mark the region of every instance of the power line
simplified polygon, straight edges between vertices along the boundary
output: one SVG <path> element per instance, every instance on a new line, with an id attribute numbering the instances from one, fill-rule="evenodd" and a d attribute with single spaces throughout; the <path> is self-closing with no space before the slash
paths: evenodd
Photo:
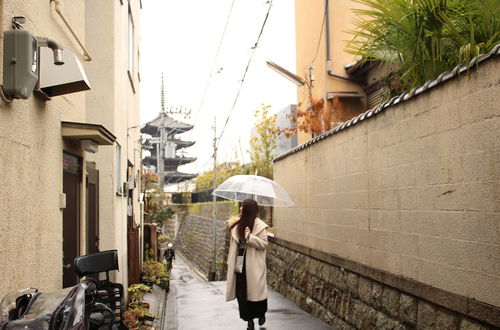
<path id="1" fill-rule="evenodd" d="M 205 98 L 207 90 L 214 72 L 214 70 L 220 51 L 230 19 L 235 1 L 236 0 L 233 0 L 227 16 L 226 21 L 223 32 L 221 36 L 216 54 L 214 58 L 213 62 L 208 79 L 203 92 L 201 100 L 195 115 L 194 126 L 196 126 L 199 114 L 203 105 Z M 189 138 L 191 138 L 192 132 L 190 132 L 190 134 Z"/>
<path id="2" fill-rule="evenodd" d="M 217 141 L 217 148 L 231 115 L 234 110 L 247 74 L 256 49 L 259 43 L 265 26 L 267 22 L 272 4 L 272 0 L 268 2 L 269 6 L 264 20 L 259 33 L 257 40 L 252 48 L 252 52 L 244 72 L 243 77 L 240 82 L 240 85 L 236 96 L 230 111 Z M 202 96 L 202 99 L 196 113 L 194 124 L 193 126 L 196 126 L 197 120 L 205 98 L 211 78 L 213 75 L 215 66 L 228 25 L 234 4 L 235 0 L 233 0 L 227 17 L 226 22 L 223 33 L 221 37 L 216 55 L 214 59 L 209 77 Z M 202 168 L 206 166 L 210 161 L 210 157 L 202 167 Z M 190 132 L 189 139 L 191 139 L 194 129 Z"/>
<path id="3" fill-rule="evenodd" d="M 313 59 L 311 62 L 312 65 L 315 61 L 317 57 L 319 48 L 322 38 L 322 36 L 324 28 L 325 20 L 327 13 L 328 8 L 326 5 L 325 8 L 322 23 L 317 45 L 315 54 Z"/>
<path id="4" fill-rule="evenodd" d="M 218 139 L 217 141 L 217 145 L 219 144 L 232 113 L 234 110 L 240 94 L 246 76 L 250 65 L 254 55 L 257 48 L 262 34 L 267 21 L 269 16 L 270 10 L 272 6 L 272 1 L 273 0 L 269 1 L 269 6 L 264 20 L 262 25 L 256 42 L 252 48 L 252 52 L 250 57 L 249 59 L 239 86 L 235 99 L 227 117 Z"/>
<path id="5" fill-rule="evenodd" d="M 189 134 L 188 140 L 191 140 L 193 132 L 196 126 L 201 110 L 203 106 L 207 91 L 210 84 L 211 79 L 214 73 L 214 71 L 221 48 L 227 29 L 234 6 L 235 0 L 233 0 L 230 7 L 226 20 L 225 24 L 218 46 L 212 65 L 209 76 L 205 85 L 201 100 L 195 114 L 195 119 L 193 123 L 193 128 Z M 211 156 L 206 163 L 202 166 L 204 167 L 211 161 Z"/>

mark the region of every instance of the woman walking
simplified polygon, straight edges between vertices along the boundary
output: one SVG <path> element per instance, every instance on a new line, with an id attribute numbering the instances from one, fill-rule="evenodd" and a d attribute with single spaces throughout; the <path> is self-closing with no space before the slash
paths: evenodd
<path id="1" fill-rule="evenodd" d="M 253 319 L 258 318 L 259 325 L 265 324 L 265 314 L 267 310 L 267 291 L 266 268 L 266 248 L 268 244 L 267 235 L 267 225 L 261 220 L 257 216 L 259 209 L 258 205 L 253 199 L 246 199 L 242 204 L 240 218 L 229 224 L 230 237 L 230 244 L 227 263 L 228 267 L 227 276 L 226 302 L 236 298 L 238 302 L 240 318 L 248 322 L 248 330 L 254 330 L 254 323 Z"/>

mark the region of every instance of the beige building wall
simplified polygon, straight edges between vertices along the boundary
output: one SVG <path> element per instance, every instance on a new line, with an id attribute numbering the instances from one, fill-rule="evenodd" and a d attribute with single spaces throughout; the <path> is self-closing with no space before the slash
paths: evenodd
<path id="1" fill-rule="evenodd" d="M 65 149 L 83 157 L 80 146 L 63 141 L 61 134 L 61 121 L 85 121 L 85 96 L 81 92 L 53 98 L 52 101 L 44 101 L 35 96 L 25 100 L 15 100 L 9 104 L 0 101 L 0 260 L 2 264 L 0 268 L 0 297 L 13 290 L 26 287 L 37 287 L 41 290 L 53 290 L 62 287 L 62 214 L 59 201 L 62 190 L 62 154 Z M 11 30 L 11 16 L 26 16 L 27 22 L 22 26 L 35 35 L 53 38 L 62 44 L 64 48 L 72 51 L 82 63 L 83 56 L 65 27 L 63 27 L 49 1 L 16 0 L 16 1 L 5 0 L 0 2 L 0 52 L 3 58 L 3 31 Z M 84 1 L 67 1 L 64 8 L 77 33 L 84 36 L 84 18 Z M 3 76 L 3 62 L 0 60 L 0 76 Z M 82 200 L 82 219 L 84 219 L 84 204 Z"/>
<path id="2" fill-rule="evenodd" d="M 325 5 L 324 0 L 295 0 L 296 30 L 296 73 L 305 79 L 309 75 L 308 66 L 313 65 L 312 74 L 314 78 L 312 90 L 313 99 L 325 99 L 325 109 L 332 109 L 331 101 L 326 101 L 327 92 L 352 91 L 358 91 L 361 95 L 365 95 L 363 88 L 357 83 L 329 76 L 327 68 L 326 43 L 326 25 L 324 21 Z M 344 51 L 348 41 L 353 37 L 345 31 L 354 28 L 351 21 L 353 17 L 352 8 L 361 8 L 360 4 L 350 0 L 329 0 L 329 30 L 331 69 L 332 74 L 348 77 L 343 66 L 354 61 L 354 56 Z M 297 95 L 299 108 L 304 109 L 308 105 L 309 88 L 305 85 L 297 89 Z M 366 109 L 366 98 L 362 98 L 359 103 L 354 104 L 352 111 L 359 113 Z M 311 134 L 300 132 L 298 136 L 298 143 L 302 144 L 311 138 Z M 351 107 L 346 104 L 346 109 Z M 335 113 L 332 114 L 335 120 Z"/>
<path id="3" fill-rule="evenodd" d="M 128 62 L 128 1 L 61 1 L 61 8 L 66 18 L 92 56 L 92 62 L 85 61 L 82 50 L 54 10 L 54 3 L 47 1 L 4 0 L 0 2 L 0 53 L 3 57 L 3 31 L 11 30 L 11 16 L 25 16 L 28 20 L 23 26 L 35 35 L 49 37 L 61 43 L 64 49 L 71 51 L 83 65 L 93 90 L 53 97 L 51 101 L 45 101 L 35 95 L 26 100 L 15 100 L 9 104 L 0 101 L 0 260 L 3 265 L 0 270 L 0 297 L 9 292 L 24 287 L 36 287 L 43 292 L 61 288 L 63 284 L 62 260 L 63 252 L 62 214 L 60 200 L 63 190 L 62 173 L 63 150 L 82 158 L 82 180 L 80 184 L 80 202 L 79 254 L 88 253 L 86 242 L 86 191 L 85 187 L 86 161 L 94 161 L 100 173 L 100 249 L 119 249 L 120 272 L 115 280 L 127 284 L 127 197 L 116 193 L 115 146 L 99 146 L 99 151 L 95 155 L 83 151 L 78 141 L 63 139 L 61 135 L 61 121 L 69 121 L 102 125 L 116 136 L 121 147 L 120 186 L 127 180 L 127 163 L 132 164 L 136 173 L 140 167 L 139 130 L 133 127 L 139 125 L 138 51 L 140 22 L 139 15 L 141 2 L 137 0 L 130 1 L 134 20 L 134 57 L 136 71 L 130 78 L 127 72 Z M 140 212 L 136 187 L 133 198 L 135 222 L 139 222 Z M 0 61 L 0 77 L 3 73 L 3 61 Z"/>
<path id="4" fill-rule="evenodd" d="M 139 101 L 139 61 L 140 1 L 114 1 L 104 2 L 97 0 L 86 1 L 87 42 L 94 56 L 100 60 L 89 63 L 89 75 L 96 87 L 93 91 L 87 94 L 88 109 L 86 118 L 90 122 L 101 122 L 111 129 L 117 139 L 116 144 L 120 146 L 120 164 L 116 160 L 116 146 L 102 147 L 95 157 L 100 173 L 100 224 L 101 250 L 118 249 L 120 270 L 115 280 L 127 284 L 127 217 L 128 207 L 126 194 L 118 193 L 116 188 L 118 181 L 121 186 L 127 181 L 127 168 L 130 163 L 137 182 L 139 183 L 138 171 L 141 167 L 139 117 L 140 112 Z M 128 29 L 129 9 L 132 16 L 134 29 L 133 58 L 133 70 L 129 72 L 128 57 L 129 52 Z M 138 225 L 140 221 L 140 209 L 138 199 L 138 184 L 132 196 L 134 221 Z M 116 167 L 119 166 L 120 177 L 117 176 Z"/>
<path id="5" fill-rule="evenodd" d="M 500 114 L 497 102 L 500 93 L 498 76 L 500 72 L 498 58 L 493 58 L 480 65 L 478 71 L 474 70 L 399 104 L 275 162 L 274 177 L 290 194 L 296 205 L 289 208 L 276 208 L 274 220 L 276 237 L 352 260 L 489 304 L 500 306 L 500 166 Z"/>

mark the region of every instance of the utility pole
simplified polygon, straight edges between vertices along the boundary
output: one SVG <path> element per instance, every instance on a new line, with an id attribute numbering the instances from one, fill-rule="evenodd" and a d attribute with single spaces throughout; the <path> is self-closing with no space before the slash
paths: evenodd
<path id="1" fill-rule="evenodd" d="M 212 268 L 210 276 L 211 281 L 216 281 L 216 249 L 217 245 L 216 238 L 216 197 L 213 193 L 213 207 L 212 211 L 213 221 L 213 249 Z M 213 129 L 214 133 L 213 146 L 214 150 L 213 151 L 214 164 L 213 169 L 213 192 L 216 188 L 216 178 L 217 172 L 216 174 L 217 158 L 217 148 L 216 125 L 216 120 L 214 117 L 214 124 Z"/>

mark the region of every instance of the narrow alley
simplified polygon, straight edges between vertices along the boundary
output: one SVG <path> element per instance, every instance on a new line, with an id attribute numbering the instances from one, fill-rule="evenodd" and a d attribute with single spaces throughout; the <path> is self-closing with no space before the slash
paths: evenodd
<path id="1" fill-rule="evenodd" d="M 151 0 L 0 0 L 0 313 L 0 330 L 138 330 L 241 329 L 300 330 L 331 329 L 354 330 L 500 330 L 500 0 L 265 0 L 256 1 L 214 0 L 157 1 Z"/>
<path id="2" fill-rule="evenodd" d="M 237 301 L 225 302 L 225 281 L 207 282 L 197 275 L 179 255 L 174 263 L 165 312 L 163 329 L 169 330 L 212 329 L 246 329 L 246 323 L 239 318 Z M 327 324 L 305 312 L 273 289 L 269 288 L 268 309 L 266 316 L 266 323 L 260 328 L 255 320 L 256 329 L 318 330 L 323 329 L 332 329 Z"/>

